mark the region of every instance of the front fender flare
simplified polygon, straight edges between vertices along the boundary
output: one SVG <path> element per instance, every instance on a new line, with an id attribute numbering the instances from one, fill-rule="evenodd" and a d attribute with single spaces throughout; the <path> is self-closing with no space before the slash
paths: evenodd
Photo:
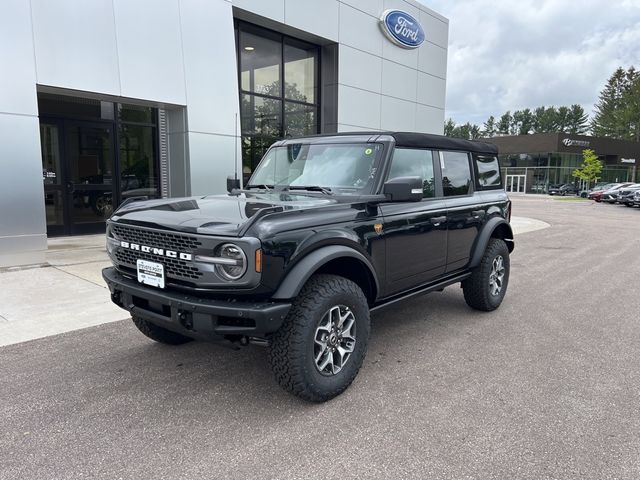
<path id="1" fill-rule="evenodd" d="M 470 263 L 469 264 L 469 268 L 474 268 L 478 266 L 481 261 L 490 239 L 497 228 L 498 228 L 502 225 L 506 225 L 507 232 L 504 238 L 511 242 L 508 244 L 510 253 L 513 249 L 513 232 L 508 222 L 503 217 L 494 217 L 487 221 L 487 222 L 478 235 L 473 250 Z"/>
<path id="2" fill-rule="evenodd" d="M 354 258 L 360 261 L 367 267 L 375 284 L 376 292 L 379 292 L 379 285 L 377 276 L 374 268 L 369 260 L 361 253 L 354 249 L 344 245 L 329 245 L 317 249 L 309 253 L 297 263 L 294 266 L 287 274 L 274 294 L 271 298 L 278 300 L 290 299 L 296 297 L 304 285 L 313 274 L 321 267 L 332 260 L 345 257 Z"/>

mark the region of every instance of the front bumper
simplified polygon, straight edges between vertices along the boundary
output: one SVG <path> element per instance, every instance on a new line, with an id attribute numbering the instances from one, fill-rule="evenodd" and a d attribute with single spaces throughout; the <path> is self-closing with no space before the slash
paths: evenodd
<path id="1" fill-rule="evenodd" d="M 242 335 L 254 337 L 263 337 L 278 330 L 291 307 L 290 303 L 263 301 L 241 301 L 212 299 L 162 290 L 143 285 L 121 274 L 113 267 L 102 269 L 102 275 L 110 290 L 112 301 L 135 316 L 172 331 L 197 339 L 212 340 L 227 335 Z"/>

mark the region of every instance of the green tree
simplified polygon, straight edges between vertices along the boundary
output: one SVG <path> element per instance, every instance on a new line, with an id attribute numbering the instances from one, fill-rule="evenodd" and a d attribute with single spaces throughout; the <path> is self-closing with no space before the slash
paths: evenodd
<path id="1" fill-rule="evenodd" d="M 604 88 L 600 93 L 598 101 L 594 107 L 595 114 L 591 123 L 591 127 L 594 135 L 621 139 L 640 140 L 640 73 L 633 66 L 625 70 L 620 66 L 608 80 Z"/>
<path id="2" fill-rule="evenodd" d="M 590 149 L 583 150 L 583 162 L 581 166 L 573 171 L 572 175 L 586 183 L 589 188 L 591 183 L 597 181 L 602 171 L 603 167 L 602 161 L 598 157 L 594 150 Z"/>
<path id="3" fill-rule="evenodd" d="M 525 108 L 527 109 L 515 111 L 512 118 L 512 124 L 511 133 L 518 135 L 524 135 L 532 133 L 533 129 L 534 118 L 533 114 L 529 108 Z"/>
<path id="4" fill-rule="evenodd" d="M 567 128 L 566 132 L 572 134 L 583 134 L 587 133 L 588 129 L 588 116 L 585 112 L 583 106 L 576 104 L 572 104 L 569 109 L 569 119 Z"/>
<path id="5" fill-rule="evenodd" d="M 624 130 L 624 138 L 635 141 L 640 141 L 640 74 L 635 71 L 635 76 L 624 96 L 624 108 L 621 116 Z"/>
<path id="6" fill-rule="evenodd" d="M 556 120 L 555 122 L 557 127 L 557 131 L 560 132 L 566 133 L 567 131 L 570 120 L 569 115 L 570 117 L 570 111 L 568 107 L 564 106 L 560 106 L 556 111 Z"/>
<path id="7" fill-rule="evenodd" d="M 559 131 L 558 110 L 553 106 L 547 107 L 543 106 L 535 109 L 534 116 L 534 133 L 555 133 Z"/>
<path id="8" fill-rule="evenodd" d="M 445 123 L 444 130 L 445 135 L 449 137 L 455 138 L 459 138 L 469 140 L 474 140 L 480 138 L 481 134 L 481 131 L 479 126 L 475 124 L 471 124 L 470 122 L 460 125 L 457 125 L 452 119 L 448 119 Z"/>
<path id="9" fill-rule="evenodd" d="M 496 135 L 497 129 L 495 118 L 492 114 L 483 125 L 483 136 L 489 138 L 490 138 Z"/>
<path id="10" fill-rule="evenodd" d="M 456 124 L 453 120 L 452 118 L 448 118 L 444 125 L 444 135 L 448 137 L 453 137 L 456 128 Z"/>
<path id="11" fill-rule="evenodd" d="M 497 129 L 499 134 L 506 135 L 510 135 L 513 122 L 513 118 L 510 111 L 506 111 L 500 118 L 497 125 Z"/>

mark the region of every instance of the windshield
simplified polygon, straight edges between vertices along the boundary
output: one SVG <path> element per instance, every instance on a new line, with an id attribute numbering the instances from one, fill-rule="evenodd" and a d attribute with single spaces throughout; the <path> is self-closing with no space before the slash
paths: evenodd
<path id="1" fill-rule="evenodd" d="M 287 187 L 291 189 L 305 189 L 302 187 L 318 187 L 342 193 L 360 193 L 371 189 L 383 148 L 382 144 L 357 143 L 359 144 L 294 144 L 271 148 L 262 160 L 249 181 L 247 188 L 258 186 L 270 188 Z"/>

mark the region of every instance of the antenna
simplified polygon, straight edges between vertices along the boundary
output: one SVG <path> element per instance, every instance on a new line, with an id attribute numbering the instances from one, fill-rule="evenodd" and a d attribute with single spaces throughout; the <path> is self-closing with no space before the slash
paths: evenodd
<path id="1" fill-rule="evenodd" d="M 235 178 L 234 176 L 236 183 L 238 180 L 238 127 L 238 114 L 236 111 L 235 116 L 235 135 L 234 139 L 235 153 L 235 157 L 234 161 L 235 165 Z"/>

